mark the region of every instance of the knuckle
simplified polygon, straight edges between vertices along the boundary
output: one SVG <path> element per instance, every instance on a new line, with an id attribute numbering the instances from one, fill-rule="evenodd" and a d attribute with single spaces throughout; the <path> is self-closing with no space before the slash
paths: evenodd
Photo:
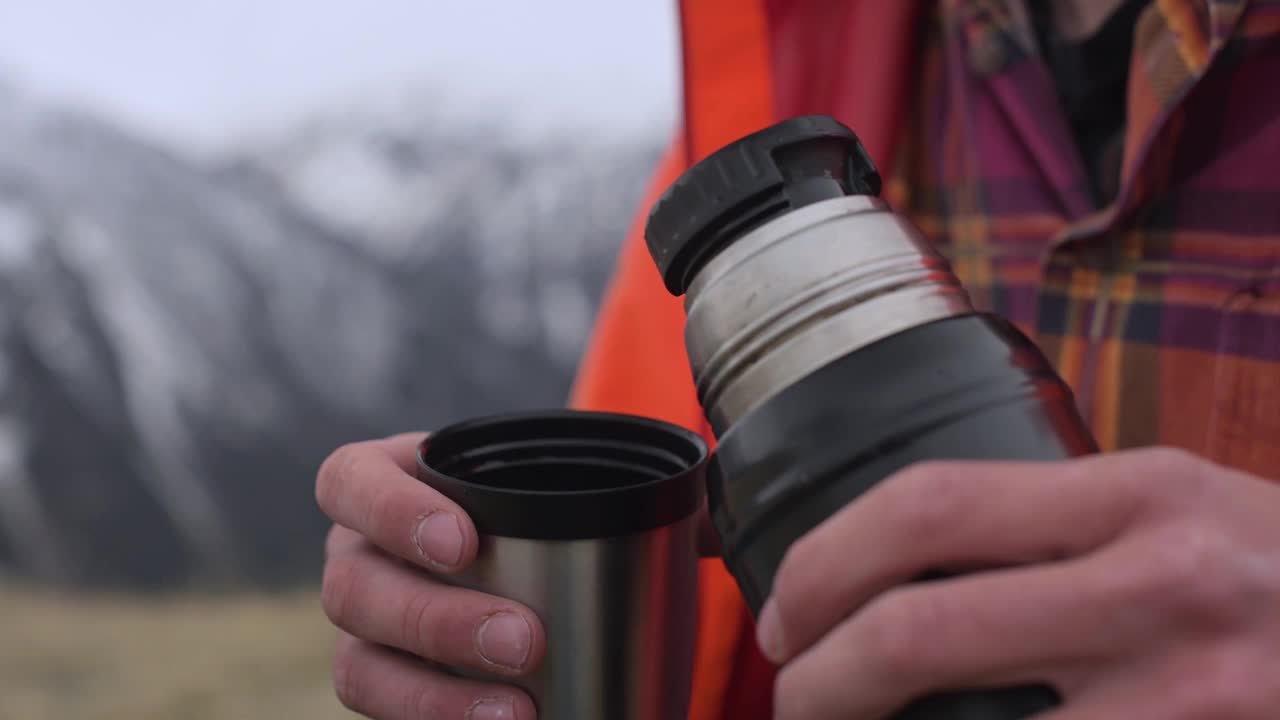
<path id="1" fill-rule="evenodd" d="M 1186 688 L 1185 696 L 1179 699 L 1178 706 L 1184 711 L 1186 720 L 1246 720 L 1268 716 L 1273 708 L 1273 699 L 1267 697 L 1268 679 L 1264 664 L 1260 658 L 1250 657 L 1245 653 L 1232 649 L 1219 651 L 1200 657 L 1183 674 L 1183 681 L 1176 685 Z"/>
<path id="2" fill-rule="evenodd" d="M 1149 561 L 1144 567 L 1140 591 L 1147 600 L 1165 600 L 1187 596 L 1200 582 L 1200 572 L 1206 550 L 1188 533 L 1179 529 L 1165 531 L 1157 541 L 1158 550 L 1150 555 Z"/>
<path id="3" fill-rule="evenodd" d="M 335 651 L 333 667 L 333 678 L 334 690 L 338 700 L 344 707 L 355 712 L 360 712 L 365 709 L 363 703 L 363 693 L 361 687 L 361 680 L 358 674 L 359 665 L 349 644 L 344 644 Z"/>
<path id="4" fill-rule="evenodd" d="M 863 637 L 860 642 L 878 675 L 891 678 L 903 678 L 927 670 L 931 638 L 936 638 L 938 629 L 945 626 L 938 621 L 944 610 L 928 591 L 890 591 L 867 607 L 865 611 Z"/>
<path id="5" fill-rule="evenodd" d="M 417 593 L 406 599 L 401 621 L 401 637 L 406 647 L 414 649 L 419 655 L 430 659 L 437 654 L 436 629 L 432 623 L 435 594 L 428 592 Z"/>
<path id="6" fill-rule="evenodd" d="M 326 535 L 324 549 L 326 562 L 333 557 L 341 552 L 342 540 L 342 536 L 346 529 L 336 524 L 332 524 Z"/>
<path id="7" fill-rule="evenodd" d="M 1175 447 L 1157 447 L 1142 451 L 1144 455 L 1144 466 L 1147 470 L 1141 481 L 1154 486 L 1157 491 L 1156 496 L 1178 501 L 1199 498 L 1203 493 L 1207 475 L 1207 461 L 1184 449 Z"/>
<path id="8" fill-rule="evenodd" d="M 1254 608 L 1261 606 L 1274 589 L 1263 573 L 1253 569 L 1249 551 L 1239 546 L 1225 530 L 1203 523 L 1182 523 L 1163 531 L 1156 540 L 1157 548 L 1146 565 L 1143 599 L 1197 625 L 1218 628 L 1234 627 L 1246 620 Z"/>
<path id="9" fill-rule="evenodd" d="M 352 557 L 339 556 L 326 563 L 321 586 L 321 604 L 326 616 L 335 626 L 344 630 L 348 629 L 353 596 L 359 587 L 360 563 Z"/>
<path id="10" fill-rule="evenodd" d="M 962 515 L 966 501 L 966 483 L 956 482 L 955 472 L 945 463 L 931 461 L 916 464 L 904 470 L 896 480 L 900 499 L 897 516 L 902 519 L 898 526 L 903 534 L 909 537 L 919 537 L 923 534 L 935 533 Z"/>
<path id="11" fill-rule="evenodd" d="M 334 450 L 322 463 L 317 473 L 315 489 L 315 499 L 322 511 L 331 516 L 343 489 L 346 479 L 350 475 L 349 470 L 360 454 L 360 443 L 348 443 Z"/>
<path id="12" fill-rule="evenodd" d="M 807 555 L 806 549 L 811 542 L 806 536 L 792 544 L 785 552 L 782 560 L 775 573 L 772 588 L 772 596 L 780 619 L 786 620 L 786 611 L 790 605 L 789 597 L 800 580 Z"/>
<path id="13" fill-rule="evenodd" d="M 1225 657 L 1210 663 L 1206 677 L 1202 677 L 1207 708 L 1204 717 L 1211 717 L 1223 720 L 1231 720 L 1261 717 L 1265 714 L 1260 711 L 1274 709 L 1270 704 L 1262 702 L 1260 690 L 1266 687 L 1267 679 L 1257 670 L 1259 665 L 1235 653 L 1226 653 Z"/>
<path id="14" fill-rule="evenodd" d="M 785 628 L 791 626 L 796 618 L 792 615 L 799 607 L 808 604 L 805 598 L 811 598 L 812 586 L 816 576 L 820 575 L 826 555 L 821 548 L 822 542 L 811 533 L 802 537 L 787 548 L 774 576 L 771 593 L 778 616 Z"/>
<path id="15" fill-rule="evenodd" d="M 445 709 L 441 707 L 441 699 L 436 687 L 429 680 L 416 683 L 405 694 L 402 714 L 403 718 L 432 718 L 445 717 Z"/>
<path id="16" fill-rule="evenodd" d="M 1146 450 L 1153 462 L 1167 470 L 1177 471 L 1193 469 L 1204 461 L 1198 456 L 1184 448 L 1173 446 L 1157 446 Z"/>
<path id="17" fill-rule="evenodd" d="M 416 521 L 410 517 L 413 510 L 419 507 L 415 498 L 408 497 L 395 483 L 378 481 L 376 477 L 370 476 L 362 479 L 366 484 L 361 494 L 363 498 L 361 507 L 356 511 L 360 528 L 367 534 L 374 538 L 381 537 L 390 543 L 392 538 L 400 538 L 408 542 L 412 535 L 412 527 Z M 416 520 L 420 520 L 426 514 L 419 514 Z"/>
<path id="18" fill-rule="evenodd" d="M 794 543 L 788 549 L 774 576 L 771 593 L 777 620 L 782 629 L 782 637 L 787 640 L 804 620 L 802 614 L 822 604 L 814 597 L 815 585 L 823 575 L 824 555 L 816 546 L 815 541 L 808 536 Z"/>
<path id="19" fill-rule="evenodd" d="M 774 720 L 804 720 L 817 716 L 812 699 L 815 695 L 805 689 L 807 684 L 802 668 L 788 667 L 778 673 L 774 685 Z"/>

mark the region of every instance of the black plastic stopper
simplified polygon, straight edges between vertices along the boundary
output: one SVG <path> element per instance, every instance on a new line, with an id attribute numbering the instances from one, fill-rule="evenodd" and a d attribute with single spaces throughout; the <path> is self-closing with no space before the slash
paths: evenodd
<path id="1" fill-rule="evenodd" d="M 849 195 L 879 195 L 882 178 L 854 132 L 830 116 L 794 117 L 752 134 L 722 148 L 689 169 L 664 192 L 650 211 L 645 231 L 647 245 L 670 293 L 683 295 L 696 272 L 720 249 L 750 230 L 779 215 L 814 202 Z"/>

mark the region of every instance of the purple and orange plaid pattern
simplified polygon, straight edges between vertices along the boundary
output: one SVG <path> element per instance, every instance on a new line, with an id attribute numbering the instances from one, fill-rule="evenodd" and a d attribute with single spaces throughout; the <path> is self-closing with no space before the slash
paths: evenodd
<path id="1" fill-rule="evenodd" d="M 1119 193 L 1108 206 L 1096 205 L 1049 74 L 1039 57 L 1022 0 L 943 0 L 930 18 L 904 145 L 886 195 L 944 251 L 979 306 L 1008 316 L 1036 341 L 1075 390 L 1077 402 L 1105 450 L 1166 443 L 1259 475 L 1280 480 L 1280 0 L 1153 0 L 1137 24 L 1130 65 L 1125 145 Z"/>

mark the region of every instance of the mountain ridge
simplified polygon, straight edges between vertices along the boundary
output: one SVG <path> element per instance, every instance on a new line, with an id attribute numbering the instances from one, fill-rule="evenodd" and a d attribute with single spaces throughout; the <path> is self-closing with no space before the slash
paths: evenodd
<path id="1" fill-rule="evenodd" d="M 10 111 L 0 116 L 0 569 L 56 583 L 158 587 L 197 582 L 281 585 L 315 578 L 326 524 L 314 506 L 310 481 L 324 454 L 344 442 L 412 428 L 427 429 L 471 415 L 562 403 L 599 297 L 659 149 L 656 138 L 545 136 L 544 141 L 508 140 L 493 128 L 363 113 L 318 119 L 310 128 L 205 165 L 80 111 L 68 111 L 0 87 Z"/>

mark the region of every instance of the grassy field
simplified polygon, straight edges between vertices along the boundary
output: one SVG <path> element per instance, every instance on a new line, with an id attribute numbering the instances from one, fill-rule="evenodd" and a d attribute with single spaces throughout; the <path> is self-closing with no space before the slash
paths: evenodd
<path id="1" fill-rule="evenodd" d="M 0 720 L 244 720 L 299 718 L 310 720 L 353 720 L 356 716 L 344 710 L 335 700 L 330 686 L 329 657 L 333 635 L 319 607 L 318 594 L 301 592 L 285 596 L 258 596 L 138 598 L 130 596 L 72 596 L 0 584 Z"/>

